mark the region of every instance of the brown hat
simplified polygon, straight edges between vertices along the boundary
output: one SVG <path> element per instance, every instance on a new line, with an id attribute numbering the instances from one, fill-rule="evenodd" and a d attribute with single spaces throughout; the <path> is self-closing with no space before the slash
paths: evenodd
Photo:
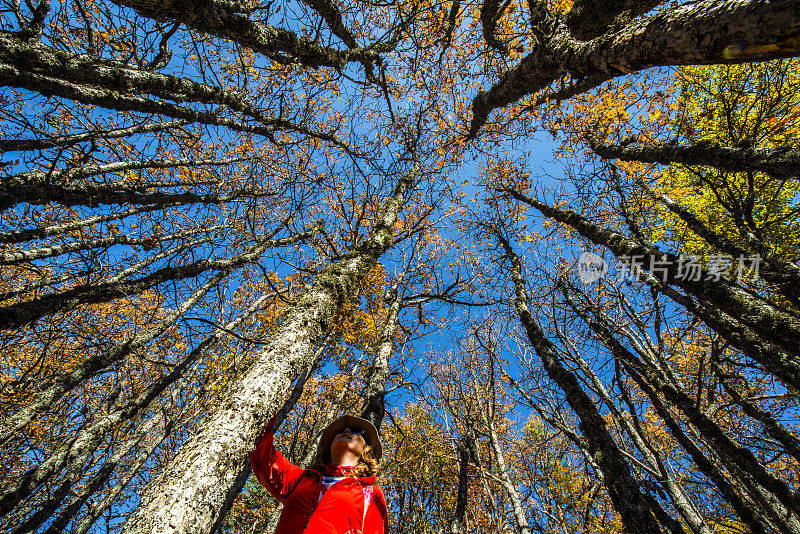
<path id="1" fill-rule="evenodd" d="M 372 447 L 373 453 L 376 460 L 380 459 L 382 455 L 382 448 L 377 430 L 371 422 L 365 419 L 349 415 L 344 415 L 333 422 L 325 429 L 320 439 L 317 454 L 318 458 L 329 459 L 329 453 L 331 444 L 336 434 L 345 428 L 354 429 L 359 429 L 364 431 L 362 436 L 368 445 Z"/>

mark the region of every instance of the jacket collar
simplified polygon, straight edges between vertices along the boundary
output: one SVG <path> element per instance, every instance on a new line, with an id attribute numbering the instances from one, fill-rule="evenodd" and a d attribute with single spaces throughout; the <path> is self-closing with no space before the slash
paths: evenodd
<path id="1" fill-rule="evenodd" d="M 372 476 L 370 477 L 354 477 L 354 480 L 356 480 L 363 484 L 368 485 L 373 485 L 375 481 L 376 477 Z M 311 474 L 321 480 L 322 476 L 323 476 L 318 469 L 309 469 L 305 472 Z"/>

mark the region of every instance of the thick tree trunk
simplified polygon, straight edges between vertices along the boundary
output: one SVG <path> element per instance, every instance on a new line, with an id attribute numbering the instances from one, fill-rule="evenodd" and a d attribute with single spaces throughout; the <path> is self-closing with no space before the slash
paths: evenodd
<path id="1" fill-rule="evenodd" d="M 309 367 L 307 367 L 296 381 L 293 386 L 290 394 L 275 416 L 274 429 L 277 430 L 287 416 L 293 409 L 295 405 L 302 395 L 307 380 L 311 377 L 318 366 L 319 360 L 328 343 L 323 342 L 315 354 Z M 211 528 L 211 532 L 217 532 L 222 526 L 226 516 L 230 510 L 236 498 L 245 486 L 249 477 L 252 473 L 252 466 L 247 458 L 241 467 L 233 485 L 231 486 L 227 495 L 223 506 L 218 515 L 216 522 Z"/>
<path id="2" fill-rule="evenodd" d="M 112 0 L 118 4 L 133 8 L 146 17 L 160 19 L 169 19 L 183 24 L 198 31 L 237 43 L 280 63 L 299 63 L 312 67 L 327 66 L 342 69 L 351 61 L 370 63 L 380 60 L 379 52 L 390 50 L 390 46 L 373 45 L 368 47 L 343 50 L 321 46 L 314 41 L 299 37 L 293 32 L 248 19 L 247 17 L 230 9 L 230 3 L 216 0 L 207 1 L 189 0 L 172 0 L 161 2 L 150 0 Z M 316 4 L 323 4 L 319 1 L 312 3 L 312 7 Z M 338 28 L 335 21 L 331 29 Z M 326 20 L 334 21 L 329 15 Z"/>
<path id="3" fill-rule="evenodd" d="M 567 74 L 576 79 L 598 75 L 619 76 L 655 66 L 738 63 L 795 56 L 800 54 L 800 7 L 795 0 L 704 0 L 678 5 L 655 15 L 636 20 L 619 29 L 587 42 L 576 41 L 565 27 L 559 28 L 488 90 L 477 95 L 472 104 L 473 115 L 468 136 L 474 139 L 492 111 L 518 101 L 527 95 L 543 89 Z"/>
<path id="4" fill-rule="evenodd" d="M 593 150 L 604 159 L 618 159 L 626 161 L 637 161 L 667 165 L 676 163 L 691 165 L 712 166 L 725 171 L 736 172 L 758 171 L 766 173 L 780 179 L 788 179 L 800 176 L 800 149 L 788 146 L 776 147 L 755 147 L 757 148 L 723 146 L 709 143 L 701 143 L 689 146 L 663 143 L 641 146 L 601 145 L 593 146 Z"/>
<path id="5" fill-rule="evenodd" d="M 125 63 L 102 59 L 86 54 L 75 54 L 47 46 L 41 43 L 20 40 L 5 32 L 0 32 L 0 80 L 3 84 L 43 92 L 45 77 L 54 76 L 70 85 L 84 87 L 100 87 L 123 94 L 148 94 L 161 99 L 182 103 L 216 104 L 255 120 L 262 126 L 293 129 L 295 125 L 287 121 L 271 117 L 269 113 L 257 108 L 239 92 L 216 86 L 207 85 L 185 78 L 132 67 Z"/>
<path id="6" fill-rule="evenodd" d="M 292 382 L 310 363 L 314 346 L 326 332 L 346 295 L 355 292 L 357 284 L 374 266 L 379 256 L 391 247 L 393 236 L 393 228 L 417 170 L 416 163 L 413 169 L 401 177 L 393 194 L 368 239 L 340 260 L 325 268 L 315 279 L 311 286 L 295 298 L 266 345 L 246 372 L 227 387 L 218 404 L 160 475 L 151 482 L 143 493 L 140 506 L 125 526 L 126 534 L 188 533 L 209 534 L 239 473 L 239 467 L 253 447 L 264 421 L 270 417 Z"/>
<path id="7" fill-rule="evenodd" d="M 587 41 L 603 34 L 614 24 L 616 19 L 623 17 L 627 20 L 644 14 L 665 0 L 576 0 L 567 15 L 566 23 L 572 34 L 581 41 Z"/>
<path id="8" fill-rule="evenodd" d="M 173 118 L 185 123 L 193 122 L 227 127 L 235 131 L 258 134 L 275 141 L 274 134 L 280 131 L 288 131 L 330 142 L 343 148 L 348 148 L 331 134 L 312 131 L 302 125 L 272 116 L 270 112 L 257 108 L 238 92 L 220 87 L 202 84 L 189 79 L 131 67 L 127 64 L 110 60 L 103 60 L 87 54 L 76 54 L 37 43 L 22 40 L 10 33 L 0 31 L 0 85 L 24 89 L 119 111 L 133 111 Z M 216 105 L 221 107 L 215 110 L 188 107 L 193 103 Z M 219 114 L 226 109 L 228 117 Z"/>

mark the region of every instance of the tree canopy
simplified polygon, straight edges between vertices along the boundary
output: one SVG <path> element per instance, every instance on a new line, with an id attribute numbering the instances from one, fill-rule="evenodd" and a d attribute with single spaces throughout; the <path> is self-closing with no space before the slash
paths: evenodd
<path id="1" fill-rule="evenodd" d="M 268 421 L 277 413 L 278 445 L 294 463 L 309 465 L 322 429 L 343 412 L 361 414 L 381 427 L 386 451 L 380 483 L 385 488 L 393 532 L 452 534 L 467 532 L 771 533 L 800 534 L 800 263 L 800 4 L 792 0 L 391 0 L 120 0 L 4 0 L 0 14 L 0 390 L 0 525 L 5 533 L 272 533 L 280 508 L 253 479 L 246 459 Z"/>

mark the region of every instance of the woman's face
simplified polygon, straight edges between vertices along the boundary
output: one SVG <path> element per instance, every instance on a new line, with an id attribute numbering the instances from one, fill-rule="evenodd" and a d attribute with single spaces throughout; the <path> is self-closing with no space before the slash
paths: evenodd
<path id="1" fill-rule="evenodd" d="M 349 452 L 359 457 L 360 458 L 366 445 L 366 443 L 362 435 L 358 434 L 359 430 L 357 429 L 344 428 L 338 433 L 334 437 L 331 444 L 331 455 L 335 456 L 337 452 L 340 454 L 344 452 Z"/>

